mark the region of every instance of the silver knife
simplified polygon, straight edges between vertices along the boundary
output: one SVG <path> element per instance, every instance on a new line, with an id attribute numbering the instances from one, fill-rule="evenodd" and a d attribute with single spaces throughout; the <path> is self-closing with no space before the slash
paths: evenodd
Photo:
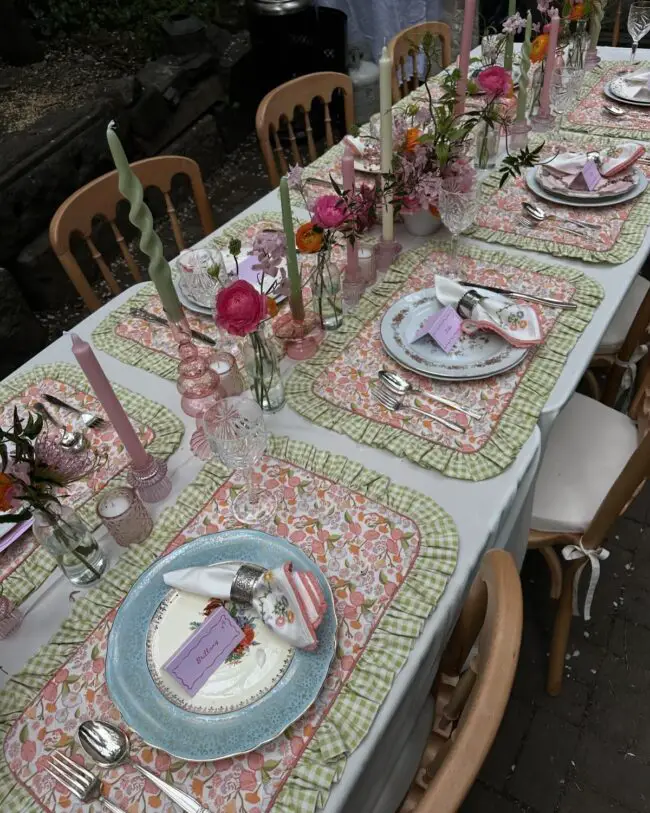
<path id="1" fill-rule="evenodd" d="M 572 310 L 577 309 L 577 304 L 548 297 L 543 297 L 524 293 L 496 286 L 485 285 L 478 282 L 474 282 L 460 281 L 460 284 L 465 287 L 482 289 L 519 299 L 530 301 L 555 307 L 559 309 Z"/>
<path id="2" fill-rule="evenodd" d="M 136 767 L 138 771 L 146 777 L 161 790 L 186 813 L 209 813 L 209 810 L 183 791 L 170 785 L 159 777 L 135 762 L 131 763 Z"/>
<path id="3" fill-rule="evenodd" d="M 167 326 L 168 324 L 167 320 L 155 314 L 149 312 L 142 308 L 137 307 L 130 309 L 130 314 L 138 318 L 160 325 Z M 191 332 L 192 337 L 211 346 L 216 346 L 216 341 L 202 332 L 192 329 Z"/>

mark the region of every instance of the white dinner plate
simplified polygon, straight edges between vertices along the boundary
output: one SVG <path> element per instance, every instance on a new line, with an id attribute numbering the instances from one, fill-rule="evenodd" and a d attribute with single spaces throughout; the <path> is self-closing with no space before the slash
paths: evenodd
<path id="1" fill-rule="evenodd" d="M 604 91 L 605 95 L 615 101 L 638 106 L 645 107 L 650 106 L 650 100 L 639 100 L 634 97 L 634 90 L 637 89 L 627 83 L 623 75 L 612 80 L 605 86 Z"/>
<path id="2" fill-rule="evenodd" d="M 625 191 L 601 191 L 599 194 L 592 190 L 571 190 L 561 191 L 550 188 L 544 183 L 544 168 L 537 165 L 535 178 L 540 187 L 550 194 L 560 198 L 569 200 L 594 201 L 609 199 L 618 198 L 635 189 L 638 184 L 643 173 L 635 171 L 633 177 L 630 179 L 629 186 Z"/>
<path id="3" fill-rule="evenodd" d="M 629 191 L 618 196 L 604 199 L 598 199 L 586 201 L 554 194 L 545 190 L 538 182 L 536 176 L 537 167 L 532 167 L 526 174 L 526 183 L 529 189 L 538 197 L 551 203 L 578 208 L 596 208 L 609 207 L 632 200 L 644 193 L 648 185 L 648 179 L 642 171 L 638 170 L 639 180 L 637 185 Z"/>
<path id="4" fill-rule="evenodd" d="M 412 335 L 414 325 L 420 324 L 433 313 L 444 307 L 438 301 L 434 288 L 428 288 L 404 296 L 387 309 L 381 321 L 380 332 L 383 345 L 389 355 L 401 366 L 430 378 L 460 381 L 478 380 L 503 373 L 518 365 L 527 356 L 527 348 L 516 348 L 493 331 L 479 331 L 470 335 L 464 333 L 450 353 L 445 353 L 433 340 L 426 336 L 411 345 L 406 337 Z M 475 286 L 475 290 L 481 292 L 480 286 Z M 499 296 L 486 291 L 489 296 Z"/>

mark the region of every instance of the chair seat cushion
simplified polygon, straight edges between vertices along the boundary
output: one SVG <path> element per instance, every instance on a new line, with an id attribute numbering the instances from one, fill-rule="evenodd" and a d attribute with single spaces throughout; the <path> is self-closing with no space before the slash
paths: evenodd
<path id="1" fill-rule="evenodd" d="M 650 282 L 643 277 L 637 276 L 613 317 L 607 328 L 596 353 L 597 355 L 606 354 L 615 354 L 621 347 L 637 312 L 650 286 Z"/>
<path id="2" fill-rule="evenodd" d="M 633 421 L 627 416 L 583 395 L 574 394 L 555 421 L 544 453 L 535 489 L 531 527 L 535 530 L 554 532 L 583 532 L 595 514 L 601 503 L 637 446 L 637 430 Z"/>

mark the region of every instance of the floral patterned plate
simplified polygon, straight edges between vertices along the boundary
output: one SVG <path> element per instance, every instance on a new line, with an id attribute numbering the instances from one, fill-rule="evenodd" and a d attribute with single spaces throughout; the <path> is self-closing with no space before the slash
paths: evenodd
<path id="1" fill-rule="evenodd" d="M 269 630 L 250 606 L 228 601 L 221 601 L 171 589 L 159 606 L 152 620 L 147 639 L 147 664 L 154 683 L 166 698 L 181 708 L 203 714 L 220 714 L 246 707 L 268 693 L 284 675 L 294 656 L 294 649 Z M 225 606 L 244 633 L 244 639 L 194 696 L 190 696 L 183 687 L 162 667 L 197 627 L 219 606 Z"/>
<path id="2" fill-rule="evenodd" d="M 639 179 L 637 184 L 628 191 L 615 198 L 595 199 L 586 201 L 553 193 L 546 190 L 539 184 L 536 175 L 536 168 L 531 168 L 526 174 L 526 183 L 528 187 L 536 196 L 553 204 L 579 208 L 610 207 L 632 200 L 644 193 L 648 186 L 648 180 L 643 172 L 639 172 Z"/>
<path id="3" fill-rule="evenodd" d="M 380 326 L 380 334 L 385 350 L 397 363 L 410 370 L 430 378 L 463 381 L 479 380 L 508 371 L 521 362 L 527 354 L 527 348 L 515 348 L 497 334 L 490 331 L 480 331 L 471 335 L 463 334 L 449 353 L 445 353 L 428 335 L 412 344 L 406 338 L 415 332 L 414 328 L 425 321 L 430 315 L 442 308 L 436 296 L 434 287 L 405 295 L 386 310 Z M 482 291 L 478 285 L 475 290 Z"/>
<path id="4" fill-rule="evenodd" d="M 639 85 L 633 86 L 626 81 L 624 76 L 613 79 L 604 89 L 604 94 L 614 101 L 645 107 L 650 106 L 650 100 L 646 99 L 637 99 L 634 94 L 640 89 Z"/>
<path id="5" fill-rule="evenodd" d="M 106 660 L 106 684 L 111 697 L 126 722 L 147 744 L 165 751 L 174 757 L 190 761 L 212 761 L 248 752 L 272 740 L 303 715 L 319 695 L 335 653 L 337 624 L 332 593 L 324 574 L 300 549 L 283 539 L 250 529 L 235 529 L 200 537 L 179 547 L 154 562 L 135 582 L 118 610 L 109 636 Z M 290 560 L 296 568 L 313 571 L 326 595 L 328 610 L 318 630 L 319 646 L 314 652 L 297 650 L 280 679 L 267 693 L 250 705 L 215 716 L 183 708 L 167 698 L 155 683 L 147 663 L 147 643 L 150 625 L 161 604 L 170 592 L 162 577 L 164 572 L 180 568 L 209 565 L 229 561 L 251 562 L 270 569 Z"/>

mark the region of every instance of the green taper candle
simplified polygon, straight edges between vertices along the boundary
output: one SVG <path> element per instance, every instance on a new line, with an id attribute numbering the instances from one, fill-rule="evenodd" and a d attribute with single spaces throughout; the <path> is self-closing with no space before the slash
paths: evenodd
<path id="1" fill-rule="evenodd" d="M 511 33 L 506 35 L 506 41 L 504 55 L 504 66 L 505 70 L 510 71 L 512 70 L 513 60 L 514 38 L 514 34 Z M 509 0 L 508 11 L 508 16 L 511 17 L 516 14 L 516 0 Z"/>
<path id="2" fill-rule="evenodd" d="M 286 241 L 287 270 L 290 287 L 290 307 L 293 318 L 297 321 L 303 321 L 305 317 L 304 306 L 302 295 L 302 283 L 298 264 L 292 215 L 287 178 L 283 177 L 280 182 L 280 194 L 283 224 Z"/>
<path id="3" fill-rule="evenodd" d="M 118 173 L 118 182 L 119 190 L 130 203 L 129 221 L 141 231 L 140 248 L 149 259 L 149 275 L 156 288 L 166 315 L 173 322 L 179 322 L 185 318 L 172 278 L 170 267 L 163 254 L 163 247 L 161 241 L 153 227 L 153 218 L 150 210 L 144 202 L 142 184 L 132 170 L 120 141 L 115 130 L 115 121 L 110 121 L 107 130 L 107 139 L 110 151 Z"/>
<path id="4" fill-rule="evenodd" d="M 528 11 L 526 22 L 525 35 L 520 54 L 520 68 L 519 85 L 517 101 L 516 121 L 520 122 L 525 121 L 526 117 L 527 97 L 530 63 L 531 43 L 532 21 L 531 12 Z"/>

